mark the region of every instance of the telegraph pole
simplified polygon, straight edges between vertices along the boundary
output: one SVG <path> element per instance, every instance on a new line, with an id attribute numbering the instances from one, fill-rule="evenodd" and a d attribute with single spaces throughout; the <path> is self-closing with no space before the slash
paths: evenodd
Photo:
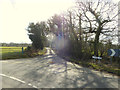
<path id="1" fill-rule="evenodd" d="M 120 14 L 118 14 L 118 45 L 120 45 Z M 118 4 L 118 13 L 120 10 L 120 1 Z"/>
<path id="2" fill-rule="evenodd" d="M 63 24 L 62 22 L 63 25 L 62 26 L 62 32 L 63 44 L 63 49 L 64 47 L 64 16 L 63 14 L 62 20 Z"/>

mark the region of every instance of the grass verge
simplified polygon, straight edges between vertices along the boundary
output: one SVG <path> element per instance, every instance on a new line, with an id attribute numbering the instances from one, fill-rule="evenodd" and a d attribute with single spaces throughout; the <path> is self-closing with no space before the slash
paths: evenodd
<path id="1" fill-rule="evenodd" d="M 111 66 L 113 65 L 108 65 L 101 63 L 95 63 L 82 61 L 73 59 L 70 59 L 71 62 L 74 63 L 78 64 L 82 66 L 94 69 L 100 71 L 108 72 L 109 73 L 114 74 L 118 76 L 120 76 L 120 68 L 116 67 Z"/>

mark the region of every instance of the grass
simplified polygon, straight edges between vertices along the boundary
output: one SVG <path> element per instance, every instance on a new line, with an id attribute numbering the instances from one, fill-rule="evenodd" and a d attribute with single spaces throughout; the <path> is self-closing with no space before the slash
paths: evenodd
<path id="1" fill-rule="evenodd" d="M 27 53 L 26 52 L 22 53 L 22 47 L 0 47 L 0 53 L 2 57 L 0 59 L 4 60 L 9 59 L 16 59 L 23 58 L 27 58 L 31 57 L 32 54 L 32 58 L 33 57 L 38 55 L 42 55 L 45 54 L 46 50 L 45 48 L 42 50 L 41 50 L 38 52 L 31 53 L 31 55 L 30 55 Z M 24 51 L 26 48 L 27 47 L 24 47 Z"/>
<path id="2" fill-rule="evenodd" d="M 89 63 L 89 65 L 93 68 L 97 70 L 104 71 L 109 72 L 107 73 L 115 74 L 119 76 L 120 76 L 120 69 L 115 67 L 112 67 L 112 64 L 111 66 L 103 64 L 101 64 Z"/>
<path id="3" fill-rule="evenodd" d="M 0 47 L 1 51 L 0 53 L 1 53 L 2 55 L 6 53 L 9 54 L 7 53 L 17 52 L 21 52 L 22 54 L 22 47 Z M 25 49 L 27 47 L 24 47 L 24 51 Z"/>
<path id="4" fill-rule="evenodd" d="M 84 67 L 86 67 L 97 70 L 98 71 L 102 71 L 106 72 L 117 75 L 118 76 L 120 76 L 120 69 L 117 64 L 119 63 L 116 64 L 114 62 L 111 66 L 111 64 L 107 64 L 100 62 L 102 63 L 95 63 L 90 61 L 94 61 L 92 60 L 85 61 L 79 60 L 75 60 L 77 59 L 70 58 L 70 61 L 73 63 L 75 63 Z"/>

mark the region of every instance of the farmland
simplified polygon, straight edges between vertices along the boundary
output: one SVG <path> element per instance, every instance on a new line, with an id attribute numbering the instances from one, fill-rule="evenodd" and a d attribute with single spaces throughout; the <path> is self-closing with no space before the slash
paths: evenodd
<path id="1" fill-rule="evenodd" d="M 2 57 L 0 59 L 13 59 L 25 57 L 25 54 L 22 54 L 22 47 L 0 47 L 0 54 Z M 24 51 L 25 49 L 27 47 L 24 47 Z"/>
<path id="2" fill-rule="evenodd" d="M 40 50 L 37 52 L 32 51 L 30 52 L 26 52 L 22 53 L 22 48 L 22 47 L 0 47 L 0 54 L 1 58 L 0 59 L 4 60 L 9 59 L 14 59 L 25 58 L 34 57 L 40 55 L 44 55 L 46 52 L 46 48 L 42 49 L 44 50 Z M 27 47 L 23 47 L 24 51 L 23 49 L 24 52 L 26 48 Z"/>

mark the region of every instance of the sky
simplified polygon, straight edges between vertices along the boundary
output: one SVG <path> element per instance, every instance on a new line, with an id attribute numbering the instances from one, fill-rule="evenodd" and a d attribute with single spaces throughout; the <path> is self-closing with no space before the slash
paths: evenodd
<path id="1" fill-rule="evenodd" d="M 62 12 L 67 10 L 69 7 L 73 6 L 73 0 L 0 0 L 0 32 L 0 42 L 4 42 L 11 43 L 9 42 L 22 43 L 30 43 L 29 37 L 28 37 L 26 28 L 28 27 L 29 23 L 29 22 L 33 22 L 44 21 L 48 19 L 55 14 L 57 14 L 62 13 Z"/>
<path id="2" fill-rule="evenodd" d="M 9 42 L 22 43 L 31 43 L 31 42 L 27 34 L 27 30 L 26 29 L 28 26 L 30 22 L 46 21 L 48 19 L 55 14 L 57 14 L 61 13 L 65 11 L 68 11 L 66 10 L 74 5 L 74 0 L 0 0 L 0 43 L 2 42 L 11 43 Z M 113 0 L 114 2 L 118 2 L 120 0 Z"/>

